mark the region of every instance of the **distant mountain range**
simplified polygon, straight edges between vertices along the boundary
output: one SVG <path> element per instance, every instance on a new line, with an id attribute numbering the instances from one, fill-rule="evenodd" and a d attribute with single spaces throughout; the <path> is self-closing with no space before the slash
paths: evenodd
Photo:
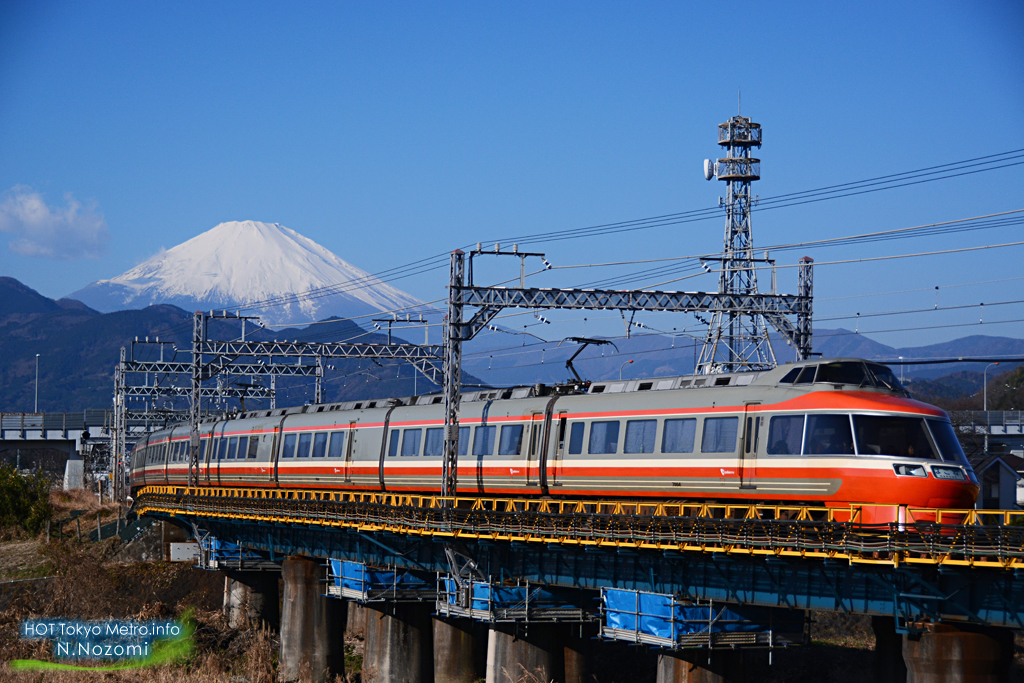
<path id="1" fill-rule="evenodd" d="M 929 346 L 894 348 L 845 329 L 815 329 L 813 349 L 824 357 L 857 357 L 881 361 L 891 366 L 908 380 L 931 380 L 952 375 L 961 376 L 950 387 L 958 386 L 957 382 L 977 383 L 974 392 L 981 389 L 981 366 L 977 363 L 961 363 L 900 366 L 900 357 L 907 361 L 970 356 L 999 356 L 1024 357 L 1024 340 L 976 335 Z M 510 332 L 488 331 L 466 345 L 464 352 L 464 369 L 499 385 L 563 381 L 571 376 L 564 363 L 579 348 L 573 342 L 546 342 Z M 701 342 L 690 337 L 640 333 L 626 339 L 614 339 L 614 345 L 592 346 L 583 351 L 574 362 L 575 369 L 586 379 L 606 380 L 618 377 L 631 378 L 689 374 L 693 371 Z M 779 339 L 774 339 L 774 346 L 779 362 L 793 361 L 795 353 Z M 1012 370 L 1019 363 L 1008 362 L 1001 364 L 1000 371 Z M 976 381 L 971 372 L 977 372 Z"/>
<path id="2" fill-rule="evenodd" d="M 35 354 L 39 354 L 39 408 L 43 411 L 64 411 L 111 407 L 113 390 L 113 371 L 122 348 L 135 338 L 158 338 L 174 343 L 187 361 L 191 341 L 192 314 L 173 305 L 159 304 L 136 310 L 101 313 L 71 299 L 51 300 L 12 278 L 0 276 L 0 359 L 0 413 L 33 411 L 35 382 Z M 329 401 L 409 395 L 437 390 L 421 376 L 415 378 L 412 367 L 383 361 L 330 360 L 324 383 L 326 397 Z M 385 343 L 387 335 L 367 332 L 350 321 L 337 319 L 304 328 L 284 328 L 272 332 L 248 329 L 247 338 L 256 340 L 279 339 L 317 341 L 340 341 L 358 337 L 360 342 Z M 277 383 L 279 405 L 301 404 L 312 398 L 312 380 L 304 378 L 280 378 Z M 241 332 L 239 324 L 218 321 L 209 331 L 218 338 L 237 338 Z M 466 383 L 481 383 L 479 379 L 464 373 Z"/>
<path id="3" fill-rule="evenodd" d="M 12 278 L 0 277 L 0 384 L 0 412 L 31 411 L 34 403 L 35 354 L 39 353 L 39 409 L 57 411 L 108 407 L 111 403 L 114 370 L 121 347 L 133 339 L 148 337 L 171 341 L 186 355 L 190 344 L 192 314 L 174 305 L 158 304 L 140 309 L 101 313 L 73 299 L 51 300 Z M 981 391 L 981 375 L 979 364 L 899 366 L 899 356 L 910 359 L 970 356 L 1024 356 L 1024 340 L 976 335 L 936 345 L 897 348 L 883 345 L 864 336 L 841 330 L 815 330 L 815 349 L 825 357 L 855 356 L 884 361 L 906 377 L 909 389 L 927 400 L 951 400 Z M 579 348 L 573 343 L 546 342 L 509 331 L 487 331 L 464 346 L 464 383 L 499 386 L 562 382 L 572 377 L 564 362 Z M 575 361 L 576 370 L 586 379 L 599 380 L 689 374 L 692 370 L 697 351 L 693 338 L 643 333 L 607 345 L 588 347 Z M 330 361 L 325 383 L 327 400 L 378 398 L 436 391 L 407 365 L 366 361 Z M 350 320 L 334 319 L 304 328 L 247 331 L 249 339 L 350 340 L 386 342 L 384 333 L 368 333 Z M 283 379 L 278 382 L 280 405 L 304 403 L 312 396 L 310 379 Z M 221 338 L 235 338 L 241 333 L 238 325 L 220 321 L 210 331 Z M 792 359 L 792 351 L 779 341 L 775 345 L 781 363 Z M 998 368 L 1002 373 L 1021 364 L 1007 361 Z"/>
<path id="4" fill-rule="evenodd" d="M 332 316 L 347 318 L 396 309 L 418 312 L 426 310 L 420 301 L 347 262 L 316 242 L 282 225 L 252 221 L 224 222 L 179 245 L 161 252 L 117 277 L 95 282 L 68 296 L 102 312 L 143 308 L 156 304 L 171 304 L 187 310 L 206 310 L 247 306 L 247 313 L 259 314 L 265 323 L 302 325 Z"/>

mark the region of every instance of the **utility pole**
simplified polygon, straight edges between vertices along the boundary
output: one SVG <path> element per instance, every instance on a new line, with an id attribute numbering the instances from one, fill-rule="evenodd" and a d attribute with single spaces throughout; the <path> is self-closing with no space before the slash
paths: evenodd
<path id="1" fill-rule="evenodd" d="M 991 422 L 987 414 L 987 371 L 989 367 L 1000 365 L 999 362 L 994 362 L 987 365 L 983 371 L 983 409 L 985 416 L 985 423 L 984 451 L 987 456 L 989 448 L 989 434 L 991 426 Z"/>
<path id="2" fill-rule="evenodd" d="M 725 199 L 726 221 L 723 253 L 719 260 L 721 264 L 718 293 L 722 295 L 748 296 L 758 294 L 755 263 L 763 260 L 754 258 L 750 210 L 757 199 L 751 196 L 751 182 L 760 179 L 760 160 L 751 156 L 751 148 L 761 146 L 762 134 L 761 126 L 738 114 L 718 126 L 718 144 L 726 149 L 726 156 L 715 161 L 704 160 L 704 175 L 707 180 L 717 177 L 726 183 L 727 190 Z M 695 372 L 702 374 L 769 369 L 778 365 L 770 341 L 765 316 L 755 311 L 731 311 L 718 309 L 712 311 L 712 317 Z"/>
<path id="3" fill-rule="evenodd" d="M 461 389 L 461 373 L 463 330 L 463 315 L 462 290 L 465 274 L 465 252 L 457 249 L 450 253 L 450 275 L 448 309 L 447 319 L 444 327 L 443 350 L 443 369 L 445 421 L 442 474 L 442 497 L 455 497 L 457 490 L 457 464 L 459 440 L 459 420 Z"/>

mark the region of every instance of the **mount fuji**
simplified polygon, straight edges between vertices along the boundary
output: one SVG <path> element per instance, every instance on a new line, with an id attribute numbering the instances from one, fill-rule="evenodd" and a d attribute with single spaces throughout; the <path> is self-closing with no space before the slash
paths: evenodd
<path id="1" fill-rule="evenodd" d="M 183 243 L 155 255 L 139 265 L 114 278 L 95 282 L 68 296 L 102 312 L 143 308 L 152 304 L 172 304 L 189 311 L 245 306 L 245 313 L 256 313 L 267 324 L 303 325 L 332 316 L 347 318 L 396 309 L 418 312 L 433 312 L 421 302 L 340 258 L 329 250 L 295 231 L 276 223 L 243 221 L 223 223 Z"/>

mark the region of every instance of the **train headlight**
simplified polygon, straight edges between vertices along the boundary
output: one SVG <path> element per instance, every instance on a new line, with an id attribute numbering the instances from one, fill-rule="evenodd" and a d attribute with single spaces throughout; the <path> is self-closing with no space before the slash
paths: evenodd
<path id="1" fill-rule="evenodd" d="M 936 466 L 932 466 L 931 470 L 933 475 L 937 479 L 959 481 L 966 481 L 967 478 L 962 469 L 957 467 Z"/>
<path id="2" fill-rule="evenodd" d="M 924 467 L 920 465 L 908 464 L 894 464 L 893 466 L 896 474 L 900 476 L 926 477 L 927 473 Z"/>

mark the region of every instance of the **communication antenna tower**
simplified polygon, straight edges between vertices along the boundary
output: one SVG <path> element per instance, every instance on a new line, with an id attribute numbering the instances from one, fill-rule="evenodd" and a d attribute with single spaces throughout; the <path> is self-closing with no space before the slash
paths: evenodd
<path id="1" fill-rule="evenodd" d="M 761 146 L 762 132 L 760 124 L 738 114 L 718 126 L 718 144 L 725 148 L 726 156 L 715 161 L 704 159 L 704 174 L 707 181 L 715 177 L 726 182 L 726 221 L 723 253 L 721 257 L 706 259 L 721 261 L 718 293 L 724 295 L 744 296 L 758 293 L 755 263 L 768 259 L 754 259 L 751 225 L 751 209 L 756 200 L 751 194 L 751 182 L 760 179 L 760 160 L 751 156 L 751 148 Z M 771 345 L 765 317 L 752 310 L 718 308 L 713 311 L 706 339 L 695 369 L 698 374 L 712 374 L 737 371 L 770 369 L 776 366 L 776 358 Z"/>

